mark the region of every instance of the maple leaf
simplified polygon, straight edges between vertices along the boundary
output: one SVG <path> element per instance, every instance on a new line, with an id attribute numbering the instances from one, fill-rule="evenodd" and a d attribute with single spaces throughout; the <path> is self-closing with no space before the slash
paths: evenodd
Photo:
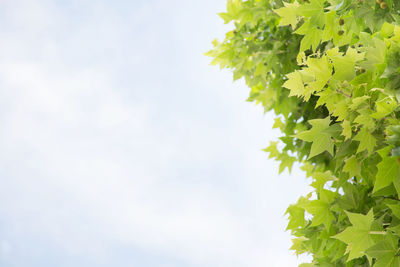
<path id="1" fill-rule="evenodd" d="M 367 101 L 366 100 L 370 99 L 370 96 L 366 95 L 359 97 L 357 97 L 352 99 L 352 103 L 353 104 L 349 105 L 349 108 L 353 110 L 357 110 L 359 107 L 359 106 L 363 105 L 367 105 Z"/>
<path id="2" fill-rule="evenodd" d="M 396 216 L 399 220 L 400 218 L 400 206 L 398 205 L 392 205 L 388 204 L 387 206 L 391 209 L 395 217 Z"/>
<path id="3" fill-rule="evenodd" d="M 374 245 L 374 242 L 372 238 L 370 233 L 372 224 L 374 219 L 372 208 L 367 215 L 360 214 L 347 212 L 346 213 L 349 218 L 352 226 L 347 227 L 344 231 L 332 237 L 338 239 L 347 244 L 347 250 L 346 250 L 349 254 L 347 261 L 349 261 L 355 258 L 362 257 L 367 249 Z"/>
<path id="4" fill-rule="evenodd" d="M 284 6 L 284 7 L 274 10 L 281 18 L 281 19 L 279 24 L 280 26 L 291 25 L 293 30 L 295 28 L 298 22 L 297 15 L 298 17 L 298 9 L 299 5 L 297 2 L 291 3 L 283 2 Z"/>
<path id="5" fill-rule="evenodd" d="M 308 30 L 308 32 L 303 38 L 301 42 L 300 49 L 299 51 L 302 52 L 311 48 L 314 52 L 315 51 L 321 40 L 321 36 L 323 33 L 323 31 L 316 28 L 311 28 L 313 29 Z"/>
<path id="6" fill-rule="evenodd" d="M 354 155 L 349 158 L 345 160 L 345 164 L 343 168 L 343 171 L 349 173 L 349 176 L 352 177 L 360 175 L 361 167 L 359 162 L 355 156 Z"/>
<path id="7" fill-rule="evenodd" d="M 347 105 L 346 101 L 341 101 L 341 102 L 333 104 L 332 107 L 333 105 L 332 115 L 338 117 L 339 122 L 340 121 L 343 120 L 347 117 L 349 112 L 348 107 L 348 103 Z M 332 97 L 331 98 L 332 100 Z"/>
<path id="8" fill-rule="evenodd" d="M 347 50 L 346 55 L 340 52 L 338 47 L 335 47 L 327 51 L 327 54 L 332 61 L 335 69 L 335 73 L 332 78 L 341 81 L 346 80 L 351 81 L 356 75 L 355 71 L 355 67 L 356 63 L 364 58 L 364 53 L 359 53 L 354 49 L 350 47 Z"/>
<path id="9" fill-rule="evenodd" d="M 372 266 L 377 267 L 400 267 L 400 257 L 398 254 L 398 239 L 393 234 L 388 233 L 383 240 L 366 250 L 366 252 L 370 257 L 376 258 L 376 263 Z"/>
<path id="10" fill-rule="evenodd" d="M 331 203 L 336 196 L 336 193 L 325 189 L 320 190 L 320 199 L 309 201 L 307 202 L 299 203 L 298 206 L 305 209 L 309 213 L 313 215 L 313 218 L 311 226 L 317 226 L 323 223 L 328 229 L 335 218 L 331 210 Z"/>
<path id="11" fill-rule="evenodd" d="M 281 161 L 279 168 L 279 174 L 283 172 L 287 167 L 290 174 L 293 165 L 296 160 L 296 158 L 288 155 L 286 154 L 281 154 L 277 159 Z"/>
<path id="12" fill-rule="evenodd" d="M 283 85 L 283 87 L 288 88 L 290 91 L 289 96 L 298 96 L 300 97 L 304 95 L 304 86 L 301 74 L 297 71 L 296 71 L 286 75 L 288 79 Z"/>
<path id="13" fill-rule="evenodd" d="M 277 147 L 278 143 L 278 141 L 271 141 L 269 146 L 266 148 L 262 150 L 268 153 L 269 153 L 269 158 L 276 158 L 281 154 L 278 149 Z"/>
<path id="14" fill-rule="evenodd" d="M 274 119 L 274 123 L 272 128 L 278 128 L 282 131 L 284 131 L 286 124 L 285 126 L 285 122 L 284 124 L 279 117 Z"/>
<path id="15" fill-rule="evenodd" d="M 359 111 L 357 112 L 361 114 L 359 115 L 354 119 L 354 123 L 356 123 L 359 125 L 363 126 L 363 128 L 373 129 L 375 126 L 375 122 L 373 118 L 371 117 L 370 112 L 366 109 L 357 110 Z"/>
<path id="16" fill-rule="evenodd" d="M 334 177 L 330 171 L 326 171 L 324 172 L 316 172 L 312 173 L 313 182 L 312 182 L 311 186 L 315 188 L 317 192 L 320 192 L 328 181 L 333 181 L 338 179 Z"/>
<path id="17" fill-rule="evenodd" d="M 289 222 L 287 227 L 286 230 L 295 229 L 300 228 L 298 227 L 303 227 L 305 223 L 305 219 L 304 217 L 305 211 L 303 208 L 299 207 L 296 205 L 290 205 L 286 211 L 286 212 L 284 213 L 289 215 Z"/>
<path id="18" fill-rule="evenodd" d="M 392 98 L 390 97 L 388 97 L 376 102 L 376 112 L 371 115 L 373 118 L 380 119 L 388 115 L 394 111 L 398 106 L 397 102 Z"/>
<path id="19" fill-rule="evenodd" d="M 352 130 L 351 123 L 349 121 L 345 120 L 344 120 L 342 124 L 343 129 L 342 134 L 345 138 L 345 140 L 349 139 L 352 135 Z"/>
<path id="20" fill-rule="evenodd" d="M 308 142 L 312 142 L 310 153 L 308 158 L 311 158 L 322 153 L 326 151 L 332 155 L 333 155 L 334 144 L 331 135 L 328 131 L 330 127 L 330 118 L 326 117 L 325 119 L 318 119 L 310 120 L 309 123 L 313 126 L 310 130 L 302 132 L 294 136 L 300 139 Z"/>
<path id="21" fill-rule="evenodd" d="M 375 192 L 389 185 L 394 181 L 395 185 L 399 182 L 400 176 L 400 166 L 398 162 L 397 157 L 387 156 L 392 148 L 388 146 L 378 151 L 382 158 L 382 161 L 377 165 L 378 171 L 377 173 L 374 187 L 373 192 Z"/>
<path id="22" fill-rule="evenodd" d="M 303 248 L 303 242 L 308 240 L 309 239 L 302 236 L 297 238 L 292 239 L 292 241 L 293 245 L 290 248 L 290 250 L 294 250 L 296 254 L 297 255 L 301 254 L 305 252 L 306 252 Z"/>
<path id="23" fill-rule="evenodd" d="M 360 142 L 359 145 L 357 152 L 358 153 L 363 151 L 366 150 L 368 151 L 368 154 L 371 154 L 376 145 L 376 139 L 370 132 L 367 127 L 363 127 L 360 131 L 354 138 L 355 141 L 359 141 Z"/>
<path id="24" fill-rule="evenodd" d="M 314 81 L 313 81 L 307 84 L 312 88 L 313 91 L 319 92 L 326 84 L 331 77 L 332 75 L 332 67 L 331 67 L 329 62 L 327 56 L 323 56 L 320 58 L 313 58 L 309 57 L 307 60 L 307 64 L 308 66 L 305 70 L 310 76 L 314 77 Z"/>

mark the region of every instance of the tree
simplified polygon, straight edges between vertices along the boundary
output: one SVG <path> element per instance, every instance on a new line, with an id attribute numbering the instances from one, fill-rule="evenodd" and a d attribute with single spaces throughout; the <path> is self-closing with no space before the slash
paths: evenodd
<path id="1" fill-rule="evenodd" d="M 279 173 L 286 169 L 290 171 L 294 162 L 298 162 L 312 182 L 313 192 L 287 208 L 289 222 L 287 228 L 294 236 L 292 249 L 297 254 L 307 253 L 312 255 L 313 263 L 305 263 L 300 266 L 355 266 L 400 267 L 400 107 L 400 0 L 228 0 L 226 12 L 218 14 L 226 23 L 233 22 L 234 30 L 228 32 L 223 42 L 213 41 L 214 49 L 206 54 L 214 58 L 212 63 L 232 70 L 234 80 L 243 78 L 251 89 L 248 100 L 262 105 L 266 112 L 273 110 L 276 115 L 274 127 L 280 129 L 284 135 L 277 141 L 273 142 L 265 149 L 270 157 L 280 161 Z"/>

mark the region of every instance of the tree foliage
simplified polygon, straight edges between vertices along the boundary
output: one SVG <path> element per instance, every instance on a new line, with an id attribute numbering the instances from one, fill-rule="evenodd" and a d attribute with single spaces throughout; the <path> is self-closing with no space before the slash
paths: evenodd
<path id="1" fill-rule="evenodd" d="M 300 266 L 353 266 L 400 267 L 400 108 L 400 0 L 228 0 L 227 11 L 219 14 L 226 23 L 232 22 L 234 27 L 222 42 L 213 41 L 214 48 L 206 54 L 214 58 L 212 63 L 232 70 L 235 80 L 243 78 L 251 89 L 248 100 L 262 105 L 266 111 L 273 110 L 277 116 L 273 127 L 281 129 L 283 136 L 265 149 L 273 159 L 280 161 L 279 173 L 286 169 L 290 170 L 297 161 L 310 179 L 314 191 L 287 208 L 289 222 L 287 228 L 294 236 L 292 249 L 298 254 L 307 253 L 312 255 L 313 261 Z"/>

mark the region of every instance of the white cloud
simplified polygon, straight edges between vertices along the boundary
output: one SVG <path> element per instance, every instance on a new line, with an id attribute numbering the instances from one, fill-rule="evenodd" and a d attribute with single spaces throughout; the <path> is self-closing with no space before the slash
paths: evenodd
<path id="1" fill-rule="evenodd" d="M 0 62 L 0 161 L 1 166 L 0 201 L 8 204 L 0 206 L 2 243 L 0 259 L 14 266 L 24 257 L 27 264 L 46 262 L 43 250 L 49 249 L 63 258 L 85 258 L 93 266 L 116 261 L 112 251 L 115 246 L 124 246 L 131 252 L 124 255 L 126 266 L 131 266 L 130 254 L 137 249 L 184 262 L 184 266 L 294 266 L 296 259 L 288 256 L 289 236 L 283 232 L 285 221 L 282 216 L 285 207 L 306 189 L 300 173 L 276 177 L 277 164 L 270 162 L 260 149 L 277 133 L 270 131 L 271 117 L 264 118 L 261 110 L 243 102 L 247 91 L 242 84 L 231 85 L 229 73 L 219 73 L 200 59 L 204 48 L 196 43 L 199 38 L 208 43 L 208 29 L 202 29 L 202 14 L 217 13 L 214 1 L 191 7 L 187 4 L 173 14 L 167 13 L 165 2 L 153 1 L 126 15 L 123 1 L 115 5 L 108 3 L 76 2 L 66 10 L 58 2 L 8 1 L 5 19 L 16 31 L 5 31 L 0 41 L 0 50 L 5 59 Z M 167 51 L 174 51 L 176 44 L 161 39 L 169 35 L 174 40 L 186 41 L 181 55 L 172 63 Z M 179 24 L 188 14 L 196 16 L 187 26 Z M 74 16 L 80 5 L 85 12 Z M 201 32 L 204 36 L 181 36 Z M 147 19 L 148 23 L 142 27 L 141 22 Z M 198 32 L 191 29 L 195 26 L 200 27 Z M 38 242 L 37 247 L 31 247 L 33 242 Z M 216 30 L 211 35 L 221 33 Z"/>

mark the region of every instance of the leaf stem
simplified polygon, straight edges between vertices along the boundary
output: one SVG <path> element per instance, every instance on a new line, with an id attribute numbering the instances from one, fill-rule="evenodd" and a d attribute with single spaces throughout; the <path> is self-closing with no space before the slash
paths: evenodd
<path id="1" fill-rule="evenodd" d="M 353 97 L 352 96 L 343 92 L 342 90 L 338 89 L 336 89 L 337 92 L 349 98 Z"/>
<path id="2" fill-rule="evenodd" d="M 397 201 L 400 201 L 400 200 L 394 197 L 384 196 L 379 196 L 377 197 L 381 197 L 385 199 L 389 199 Z"/>
<path id="3" fill-rule="evenodd" d="M 370 231 L 369 234 L 378 235 L 385 235 L 388 233 L 384 231 Z"/>

